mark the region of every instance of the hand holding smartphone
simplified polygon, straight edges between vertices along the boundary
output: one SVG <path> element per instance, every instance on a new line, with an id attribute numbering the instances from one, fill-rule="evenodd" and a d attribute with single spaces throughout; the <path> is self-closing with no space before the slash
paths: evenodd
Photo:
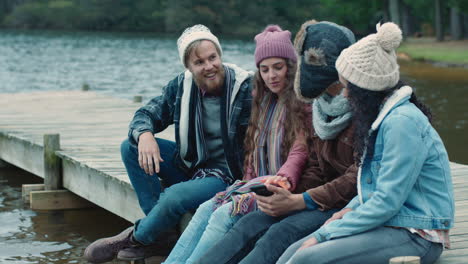
<path id="1" fill-rule="evenodd" d="M 266 186 L 262 184 L 263 185 L 259 185 L 250 187 L 250 190 L 258 195 L 265 196 L 269 196 L 273 195 L 273 192 L 269 191 L 266 187 Z"/>

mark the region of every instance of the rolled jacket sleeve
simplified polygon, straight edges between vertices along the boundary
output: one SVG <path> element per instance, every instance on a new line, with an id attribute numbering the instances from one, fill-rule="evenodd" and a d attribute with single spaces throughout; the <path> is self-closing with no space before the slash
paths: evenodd
<path id="1" fill-rule="evenodd" d="M 293 145 L 289 153 L 286 161 L 281 167 L 277 173 L 277 175 L 281 176 L 286 177 L 291 184 L 291 190 L 295 190 L 300 177 L 304 169 L 307 159 L 308 153 L 306 144 L 300 140 L 296 140 Z"/>

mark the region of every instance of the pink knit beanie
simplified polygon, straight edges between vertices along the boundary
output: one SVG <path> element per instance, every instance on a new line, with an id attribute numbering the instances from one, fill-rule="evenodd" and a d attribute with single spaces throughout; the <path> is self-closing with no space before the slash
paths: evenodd
<path id="1" fill-rule="evenodd" d="M 256 45 L 255 54 L 255 60 L 257 67 L 261 61 L 267 58 L 273 57 L 277 57 L 289 59 L 293 60 L 295 63 L 297 59 L 294 47 L 291 41 L 291 35 L 290 31 L 286 30 L 282 30 L 278 25 L 268 25 L 264 31 L 260 33 L 255 36 Z"/>

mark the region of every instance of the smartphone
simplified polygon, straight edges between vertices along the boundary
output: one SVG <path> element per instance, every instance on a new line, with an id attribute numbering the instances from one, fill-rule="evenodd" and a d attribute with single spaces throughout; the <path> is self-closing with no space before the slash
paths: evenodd
<path id="1" fill-rule="evenodd" d="M 254 186 L 250 187 L 250 190 L 258 195 L 265 196 L 269 196 L 273 195 L 273 192 L 269 191 L 266 187 L 265 185 L 256 185 L 258 186 Z"/>

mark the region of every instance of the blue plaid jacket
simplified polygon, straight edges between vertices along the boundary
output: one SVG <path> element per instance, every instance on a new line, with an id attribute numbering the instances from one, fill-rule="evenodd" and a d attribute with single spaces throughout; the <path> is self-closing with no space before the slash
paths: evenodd
<path id="1" fill-rule="evenodd" d="M 180 146 L 179 127 L 181 112 L 181 102 L 183 90 L 184 76 L 184 71 L 164 86 L 162 95 L 155 97 L 144 106 L 137 110 L 130 125 L 129 138 L 131 144 L 137 145 L 135 139 L 141 134 L 148 131 L 154 134 L 162 131 L 170 125 L 174 124 L 177 149 L 174 158 L 176 164 L 190 176 L 197 170 L 203 168 L 203 164 L 190 168 L 185 165 L 180 156 Z M 229 169 L 229 173 L 228 177 L 232 179 L 241 179 L 243 172 L 244 149 L 243 149 L 245 133 L 249 122 L 252 100 L 251 93 L 252 79 L 250 75 L 241 83 L 240 88 L 231 100 L 231 111 L 230 120 L 225 120 L 221 125 L 222 135 L 226 158 Z M 224 65 L 227 74 L 231 74 L 230 83 L 225 85 L 232 85 L 236 80 L 236 73 L 230 66 Z M 226 94 L 222 95 L 221 109 L 221 113 L 224 117 L 227 107 Z M 188 139 L 195 139 L 195 131 L 189 130 Z M 196 151 L 190 151 L 190 148 L 196 147 L 196 144 L 189 144 L 189 151 L 196 154 Z M 192 103 L 189 107 L 195 107 Z"/>

